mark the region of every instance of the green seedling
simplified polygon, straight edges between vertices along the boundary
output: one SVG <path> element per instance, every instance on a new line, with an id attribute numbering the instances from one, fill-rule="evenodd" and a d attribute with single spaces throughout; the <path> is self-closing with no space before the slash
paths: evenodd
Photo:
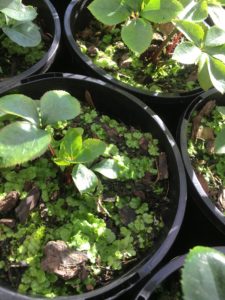
<path id="1" fill-rule="evenodd" d="M 37 25 L 33 23 L 33 21 L 37 15 L 36 9 L 32 6 L 29 5 L 27 6 L 22 3 L 22 0 L 0 0 L 0 28 L 2 31 L 1 39 L 5 34 L 11 40 L 17 44 L 23 47 L 34 47 L 38 45 L 41 41 L 41 36 L 40 31 Z"/>
<path id="2" fill-rule="evenodd" d="M 165 38 L 160 45 L 156 47 L 151 60 L 153 64 L 157 65 L 161 53 L 166 50 L 168 43 L 172 43 L 169 48 L 175 49 L 172 58 L 177 61 L 183 64 L 193 64 L 198 65 L 198 80 L 201 87 L 206 90 L 213 86 L 221 93 L 225 93 L 225 33 L 224 29 L 225 21 L 225 12 L 223 8 L 225 4 L 225 0 L 203 0 L 199 1 L 191 0 L 141 0 L 137 1 L 119 0 L 94 0 L 88 7 L 91 12 L 96 19 L 106 25 L 111 26 L 122 24 L 121 29 L 121 37 L 124 43 L 128 48 L 139 56 L 149 48 L 153 40 L 154 33 L 161 30 L 159 26 L 164 24 L 171 23 L 171 30 L 165 34 Z M 210 28 L 206 25 L 205 21 L 209 15 L 215 25 Z M 180 36 L 184 41 L 180 42 L 180 39 L 175 37 L 179 31 Z"/>

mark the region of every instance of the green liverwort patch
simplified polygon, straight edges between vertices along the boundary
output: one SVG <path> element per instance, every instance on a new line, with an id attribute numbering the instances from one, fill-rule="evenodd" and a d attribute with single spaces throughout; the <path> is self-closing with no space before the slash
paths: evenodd
<path id="1" fill-rule="evenodd" d="M 188 151 L 192 161 L 193 166 L 197 173 L 198 177 L 201 176 L 200 181 L 204 186 L 205 191 L 209 194 L 210 197 L 220 210 L 224 212 L 225 208 L 223 202 L 223 192 L 225 189 L 225 113 L 224 106 L 215 106 L 214 101 L 209 101 L 199 112 L 195 112 L 192 117 L 192 125 L 190 125 L 189 132 Z M 207 105 L 212 107 L 211 108 L 208 115 L 204 113 Z M 199 118 L 200 122 L 197 122 Z"/>
<path id="2" fill-rule="evenodd" d="M 83 293 L 105 285 L 123 272 L 150 251 L 154 249 L 155 241 L 168 233 L 163 223 L 164 212 L 169 208 L 167 196 L 168 180 L 158 178 L 158 166 L 159 154 L 162 150 L 157 139 L 150 134 L 124 124 L 106 115 L 101 115 L 94 109 L 83 105 L 81 110 L 79 101 L 65 91 L 49 91 L 36 101 L 24 95 L 12 95 L 1 97 L 0 102 L 1 125 L 0 130 L 0 204 L 13 192 L 18 195 L 16 206 L 9 211 L 0 211 L 0 279 L 21 293 L 36 296 L 43 296 L 51 298 L 58 296 L 66 296 Z M 64 256 L 59 269 L 49 270 L 44 263 L 51 267 L 52 262 L 46 263 L 47 244 L 59 242 L 68 248 L 65 252 L 61 249 Z M 32 198 L 31 192 L 34 188 L 40 191 L 40 196 L 35 207 L 31 210 L 23 224 L 19 219 L 17 214 L 18 208 Z M 65 261 L 70 261 L 66 268 L 66 275 L 70 270 L 74 255 L 85 257 L 81 264 L 72 265 L 73 270 L 77 268 L 72 277 L 66 278 L 61 268 Z M 9 268 L 15 271 L 16 276 L 9 276 Z M 4 223 L 4 219 L 10 221 L 11 227 Z M 6 146 L 13 143 L 13 150 Z"/>
<path id="3" fill-rule="evenodd" d="M 154 92 L 167 92 L 160 81 L 169 81 L 167 89 L 172 92 L 177 84 L 179 85 L 179 75 L 186 74 L 185 82 L 177 87 L 177 91 L 196 88 L 195 81 L 197 77 L 200 87 L 206 90 L 213 86 L 221 93 L 225 93 L 225 86 L 224 82 L 225 70 L 224 50 L 225 42 L 224 19 L 225 15 L 223 7 L 225 4 L 223 0 L 208 0 L 200 1 L 190 0 L 186 1 L 168 0 L 140 0 L 136 1 L 116 0 L 94 0 L 87 6 L 97 22 L 103 24 L 101 32 L 105 31 L 100 40 L 102 45 L 91 38 L 85 43 L 78 41 L 82 51 L 91 57 L 98 66 L 112 73 L 117 79 L 137 87 L 147 88 Z M 144 69 L 145 76 L 133 70 L 138 63 L 138 70 Z M 209 16 L 214 23 L 211 27 L 205 22 Z M 130 50 L 134 55 L 128 51 L 124 52 L 124 46 Z M 190 72 L 189 65 L 194 65 Z M 137 64 L 137 57 L 141 58 Z"/>

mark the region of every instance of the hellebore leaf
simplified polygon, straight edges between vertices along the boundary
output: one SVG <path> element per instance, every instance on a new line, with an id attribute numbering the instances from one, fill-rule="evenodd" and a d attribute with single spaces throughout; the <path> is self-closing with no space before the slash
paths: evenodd
<path id="1" fill-rule="evenodd" d="M 200 85 L 202 89 L 207 90 L 213 85 L 210 78 L 208 67 L 209 60 L 209 56 L 207 54 L 203 53 L 204 54 L 201 54 L 198 64 L 198 80 Z"/>
<path id="2" fill-rule="evenodd" d="M 84 193 L 94 191 L 98 184 L 98 179 L 96 175 L 92 171 L 82 164 L 78 164 L 74 166 L 72 173 L 72 178 L 74 182 L 74 183 L 81 194 Z"/>
<path id="3" fill-rule="evenodd" d="M 17 116 L 22 118 L 34 124 L 39 125 L 39 118 L 37 109 L 35 103 L 35 101 L 28 97 L 24 95 L 20 94 L 10 94 L 12 95 L 7 95 L 0 98 L 0 115 L 4 115 L 8 114 Z"/>
<path id="4" fill-rule="evenodd" d="M 148 5 L 145 6 L 141 13 L 141 17 L 142 17 L 152 22 L 159 23 L 166 23 L 177 17 L 178 14 L 183 8 L 182 4 L 179 1 L 175 0 L 161 0 L 160 2 L 160 6 L 157 10 L 158 1 L 153 1 L 153 3 L 157 2 L 154 9 L 152 9 L 152 3 L 151 5 L 151 0 Z"/>
<path id="5" fill-rule="evenodd" d="M 223 128 L 217 135 L 215 141 L 215 153 L 220 154 L 225 154 L 225 128 Z M 224 112 L 225 114 L 225 111 Z"/>
<path id="6" fill-rule="evenodd" d="M 91 162 L 98 158 L 99 156 L 103 154 L 106 148 L 106 144 L 102 141 L 98 139 L 89 138 L 83 141 L 83 143 L 82 148 L 76 157 L 75 162 L 78 163 L 84 163 Z"/>
<path id="7" fill-rule="evenodd" d="M 25 22 L 31 21 L 35 19 L 37 15 L 36 9 L 33 6 L 29 5 L 23 5 L 22 1 L 20 0 L 1 0 L 0 9 L 2 13 L 11 18 L 18 21 Z"/>
<path id="8" fill-rule="evenodd" d="M 51 124 L 53 124 L 59 121 L 65 120 L 69 120 L 74 118 L 80 114 L 80 104 L 78 100 L 67 92 L 62 90 L 52 90 L 54 91 L 49 91 L 44 94 L 41 98 L 40 103 L 40 109 L 41 113 L 42 121 L 44 125 Z"/>
<path id="9" fill-rule="evenodd" d="M 34 47 L 38 45 L 41 41 L 41 35 L 39 29 L 37 25 L 31 22 L 28 22 L 24 23 L 20 23 L 14 26 L 10 27 L 2 27 L 3 32 L 14 42 L 21 46 L 26 47 Z"/>
<path id="10" fill-rule="evenodd" d="M 173 59 L 181 63 L 186 64 L 196 64 L 198 61 L 201 54 L 201 50 L 197 47 L 191 42 L 183 42 L 176 47 L 174 52 L 173 55 Z"/>
<path id="11" fill-rule="evenodd" d="M 6 126 L 0 130 L 0 167 L 8 167 L 23 163 L 36 158 L 42 155 L 47 149 L 51 141 L 51 137 L 50 134 L 43 130 L 39 129 L 34 125 L 25 121 L 20 122 L 16 122 Z"/>
<path id="12" fill-rule="evenodd" d="M 118 177 L 121 169 L 120 167 L 116 161 L 112 159 L 105 159 L 94 165 L 92 169 L 97 172 L 108 178 L 113 179 L 119 178 Z"/>
<path id="13" fill-rule="evenodd" d="M 130 21 L 125 25 L 123 27 L 121 32 L 121 36 L 125 44 L 134 52 L 140 54 L 144 52 L 150 46 L 153 34 L 152 26 L 151 26 L 150 22 L 148 22 L 141 18 L 137 18 Z"/>
<path id="14" fill-rule="evenodd" d="M 130 11 L 128 7 L 120 0 L 95 0 L 91 2 L 91 3 L 88 7 L 88 8 L 97 20 L 98 20 L 104 24 L 109 25 L 115 25 L 120 23 L 124 21 L 129 17 L 130 13 Z"/>
<path id="15" fill-rule="evenodd" d="M 211 81 L 213 85 L 220 93 L 224 94 L 225 92 L 225 64 L 219 60 L 212 57 L 209 57 L 209 61 L 208 66 L 209 74 Z"/>
<path id="16" fill-rule="evenodd" d="M 225 256 L 218 251 L 208 247 L 203 247 L 197 246 L 192 249 L 187 256 L 185 260 L 184 267 L 182 270 L 182 288 L 185 300 L 220 300 L 224 298 L 225 292 L 225 288 L 224 283 L 222 278 L 225 278 Z"/>

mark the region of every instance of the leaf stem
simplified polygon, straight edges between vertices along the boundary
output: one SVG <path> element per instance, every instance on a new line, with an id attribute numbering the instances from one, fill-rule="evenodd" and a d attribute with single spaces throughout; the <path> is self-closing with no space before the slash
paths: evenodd
<path id="1" fill-rule="evenodd" d="M 55 152 L 52 146 L 49 144 L 48 147 L 52 156 L 55 156 Z"/>
<path id="2" fill-rule="evenodd" d="M 155 52 L 151 59 L 153 64 L 155 65 L 157 64 L 157 60 L 162 51 L 169 41 L 177 31 L 177 30 L 175 27 L 167 36 L 166 38 L 161 44 Z"/>

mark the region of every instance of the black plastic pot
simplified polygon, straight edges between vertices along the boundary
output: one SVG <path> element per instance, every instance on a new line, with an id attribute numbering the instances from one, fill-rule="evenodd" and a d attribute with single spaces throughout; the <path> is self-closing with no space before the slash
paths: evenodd
<path id="1" fill-rule="evenodd" d="M 37 11 L 43 20 L 44 18 L 45 25 L 48 32 L 52 37 L 52 41 L 50 46 L 48 50 L 45 54 L 42 59 L 25 71 L 17 75 L 10 78 L 4 79 L 0 82 L 0 91 L 2 92 L 6 91 L 10 87 L 12 87 L 19 82 L 25 78 L 29 76 L 33 75 L 37 73 L 45 73 L 50 67 L 54 61 L 59 47 L 61 34 L 61 27 L 59 17 L 55 9 L 50 0 L 41 0 L 43 1 L 35 0 L 26 0 L 22 2 L 27 5 L 31 5 L 37 8 Z"/>
<path id="2" fill-rule="evenodd" d="M 186 255 L 182 255 L 182 256 L 177 257 L 172 260 L 169 262 L 156 273 L 145 285 L 138 294 L 135 299 L 136 300 L 150 300 L 157 299 L 154 295 L 155 291 L 159 288 L 161 284 L 168 283 L 168 281 L 174 281 L 175 283 L 180 282 L 180 276 L 179 272 L 183 266 Z M 220 246 L 222 247 L 215 247 L 215 249 L 223 253 L 225 253 L 225 247 Z"/>
<path id="3" fill-rule="evenodd" d="M 62 300 L 94 299 L 98 300 L 103 299 L 115 299 L 133 287 L 152 272 L 166 254 L 172 245 L 178 233 L 182 223 L 186 206 L 186 199 L 187 195 L 185 174 L 182 162 L 178 148 L 172 136 L 164 124 L 158 116 L 140 100 L 126 92 L 120 90 L 107 83 L 95 79 L 80 75 L 56 73 L 48 73 L 41 75 L 37 75 L 24 80 L 22 84 L 18 85 L 14 88 L 7 91 L 7 93 L 23 93 L 35 99 L 39 98 L 44 92 L 54 89 L 62 89 L 67 91 L 78 98 L 82 102 L 84 99 L 85 90 L 88 90 L 92 96 L 95 105 L 98 110 L 128 124 L 136 126 L 144 131 L 150 131 L 155 137 L 159 139 L 162 146 L 167 154 L 169 171 L 169 187 L 168 198 L 171 199 L 169 206 L 168 212 L 164 217 L 164 222 L 168 233 L 161 236 L 154 246 L 154 250 L 149 251 L 136 266 L 126 272 L 123 276 L 116 279 L 106 286 L 81 295 L 55 298 Z M 19 294 L 6 288 L 0 287 L 0 300 L 31 300 L 33 298 Z M 35 298 L 37 300 L 44 298 Z"/>
<path id="4" fill-rule="evenodd" d="M 188 184 L 190 188 L 193 199 L 202 211 L 211 222 L 225 235 L 225 216 L 213 203 L 204 190 L 196 175 L 196 174 L 192 166 L 190 158 L 187 149 L 187 127 L 191 116 L 194 111 L 197 111 L 206 104 L 207 101 L 212 100 L 216 100 L 218 105 L 225 105 L 225 100 L 224 96 L 219 93 L 214 89 L 210 90 L 210 91 L 203 93 L 196 98 L 189 106 L 184 113 L 183 117 L 181 118 L 177 136 L 179 141 L 182 156 L 186 170 L 188 178 Z"/>
<path id="5" fill-rule="evenodd" d="M 138 89 L 117 80 L 107 73 L 102 69 L 95 65 L 89 57 L 81 52 L 76 40 L 76 33 L 83 29 L 87 25 L 91 18 L 91 15 L 86 6 L 92 1 L 90 0 L 72 0 L 66 10 L 64 18 L 64 28 L 67 40 L 70 48 L 73 61 L 77 66 L 82 67 L 84 73 L 98 78 L 102 80 L 106 81 L 131 93 L 138 97 L 148 105 L 166 121 L 170 124 L 174 124 L 174 118 L 179 117 L 186 106 L 201 92 L 200 88 L 189 92 L 177 93 L 161 93 L 159 94 Z"/>

